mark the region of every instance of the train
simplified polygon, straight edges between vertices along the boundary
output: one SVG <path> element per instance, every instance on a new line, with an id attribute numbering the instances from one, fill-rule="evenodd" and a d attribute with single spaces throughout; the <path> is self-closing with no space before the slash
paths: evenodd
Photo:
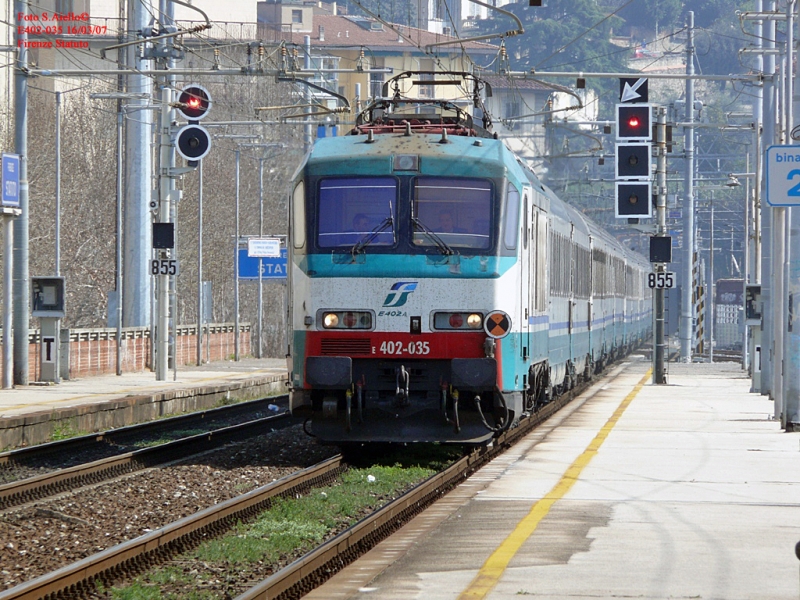
<path id="1" fill-rule="evenodd" d="M 287 354 L 291 413 L 305 419 L 307 431 L 324 443 L 344 446 L 377 443 L 485 444 L 542 406 L 648 340 L 652 330 L 652 299 L 646 281 L 652 265 L 561 199 L 492 131 L 489 117 L 451 100 L 407 98 L 398 82 L 420 74 L 406 71 L 384 84 L 384 93 L 358 114 L 353 129 L 344 136 L 317 139 L 292 178 L 289 201 Z M 478 107 L 488 84 L 468 73 L 450 73 Z"/>

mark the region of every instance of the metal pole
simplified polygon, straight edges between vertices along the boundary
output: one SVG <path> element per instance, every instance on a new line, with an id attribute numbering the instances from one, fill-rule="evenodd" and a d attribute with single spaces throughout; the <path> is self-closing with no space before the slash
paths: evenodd
<path id="1" fill-rule="evenodd" d="M 710 231 L 709 254 L 708 291 L 707 299 L 708 307 L 707 305 L 709 340 L 709 363 L 713 363 L 714 328 L 715 310 L 714 268 L 714 191 L 711 189 L 710 212 Z"/>
<path id="2" fill-rule="evenodd" d="M 788 326 L 785 338 L 786 350 L 784 357 L 786 364 L 784 371 L 783 398 L 783 409 L 781 417 L 781 426 L 787 431 L 800 431 L 800 318 L 794 318 L 800 311 L 800 252 L 796 249 L 800 248 L 800 210 L 792 208 L 787 219 L 789 227 L 786 256 L 788 263 L 788 276 L 786 282 L 787 292 Z M 799 85 L 793 83 L 791 101 L 793 105 L 792 115 L 800 113 L 800 97 L 796 96 Z M 789 121 L 790 133 L 794 122 L 793 118 Z M 796 140 L 789 139 L 789 144 Z M 800 551 L 799 544 L 796 551 Z"/>
<path id="3" fill-rule="evenodd" d="M 762 201 L 761 206 L 761 256 L 762 344 L 762 361 L 761 394 L 771 395 L 773 380 L 773 304 L 772 231 L 772 208 Z M 764 149 L 775 143 L 776 103 L 775 84 L 775 54 L 765 54 L 764 59 L 764 79 L 762 113 Z M 776 35 L 775 21 L 769 20 L 764 27 L 764 49 L 774 51 Z M 766 12 L 776 12 L 776 0 L 770 0 L 767 4 Z M 765 187 L 762 187 L 762 199 L 765 197 Z M 762 177 L 762 186 L 766 186 L 766 180 Z"/>
<path id="4" fill-rule="evenodd" d="M 240 219 L 239 215 L 240 207 L 240 149 L 237 148 L 235 152 L 235 238 L 234 249 L 235 271 L 234 302 L 234 315 L 235 333 L 234 342 L 235 346 L 234 358 L 235 362 L 240 360 L 239 304 L 239 253 Z"/>
<path id="5" fill-rule="evenodd" d="M 14 219 L 13 251 L 14 273 L 13 291 L 14 382 L 19 385 L 27 385 L 29 378 L 29 306 L 30 302 L 29 275 L 29 199 L 27 140 L 28 131 L 27 110 L 28 75 L 27 50 L 28 35 L 23 28 L 15 27 L 18 53 L 17 67 L 14 72 L 15 84 L 15 153 L 20 156 L 19 195 L 21 214 Z M 14 14 L 18 15 L 18 22 L 26 23 L 29 12 L 29 3 L 22 0 L 15 0 Z"/>
<path id="6" fill-rule="evenodd" d="M 773 334 L 772 396 L 775 402 L 775 412 L 783 416 L 783 370 L 785 317 L 786 311 L 784 264 L 786 257 L 786 223 L 787 211 L 785 207 L 774 207 L 772 227 L 773 257 L 773 312 L 772 316 Z M 780 85 L 778 89 L 779 122 L 780 126 L 778 134 L 780 144 L 788 144 L 788 132 L 791 128 L 788 124 L 789 85 L 788 80 L 788 59 L 791 55 L 789 48 L 793 38 L 790 28 L 793 24 L 790 20 L 787 24 L 787 42 L 785 48 L 785 53 L 781 59 L 779 71 L 780 75 Z M 791 1 L 787 5 L 787 13 L 790 9 Z"/>
<path id="7" fill-rule="evenodd" d="M 60 268 L 61 266 L 60 238 L 61 222 L 60 216 L 61 212 L 61 100 L 62 92 L 55 92 L 55 145 L 56 149 L 55 162 L 55 230 L 54 234 L 55 240 L 55 276 L 60 276 L 61 272 Z"/>
<path id="8" fill-rule="evenodd" d="M 169 151 L 170 155 L 168 185 L 169 222 L 174 224 L 175 246 L 170 252 L 170 258 L 178 262 L 178 239 L 177 204 L 180 192 L 176 190 L 176 177 L 173 173 L 176 165 L 176 151 L 172 140 L 171 131 L 168 131 L 170 142 Z M 177 303 L 176 274 L 167 276 L 169 291 L 169 343 L 170 359 L 172 360 L 173 380 L 177 380 L 177 366 L 178 362 L 177 351 Z M 167 0 L 165 13 L 168 26 L 175 26 L 174 10 L 176 5 L 171 0 Z M 166 77 L 166 83 L 171 91 L 175 89 L 176 77 L 169 73 Z M 168 72 L 176 66 L 176 60 L 168 57 L 166 61 Z M 168 38 L 165 43 L 170 50 L 175 50 L 174 38 Z M 175 118 L 175 111 L 173 108 L 170 112 L 170 127 Z"/>
<path id="9" fill-rule="evenodd" d="M 3 350 L 3 389 L 13 389 L 13 352 L 14 346 L 12 334 L 13 330 L 12 322 L 13 306 L 13 267 L 12 260 L 14 248 L 13 239 L 14 228 L 12 215 L 3 215 L 4 242 L 3 279 L 3 330 L 2 334 Z"/>
<path id="10" fill-rule="evenodd" d="M 761 195 L 763 172 L 763 158 L 761 154 L 761 137 L 763 133 L 763 127 L 760 118 L 760 107 L 759 110 L 759 117 L 755 122 L 756 127 L 755 138 L 755 176 L 753 192 L 754 197 L 753 210 L 754 230 L 752 264 L 753 282 L 760 285 L 762 276 L 761 267 L 762 246 L 761 231 L 761 215 L 762 195 Z"/>
<path id="11" fill-rule="evenodd" d="M 750 190 L 749 177 L 745 177 L 745 205 L 744 228 L 745 240 L 744 238 L 742 269 L 742 305 L 741 320 L 743 333 L 742 334 L 742 357 L 741 364 L 742 370 L 747 370 L 749 362 L 749 341 L 748 328 L 745 323 L 746 319 L 746 288 L 750 281 L 750 241 L 751 237 L 750 232 L 750 216 L 751 212 L 750 201 Z M 750 157 L 749 146 L 745 156 L 746 162 L 745 172 L 750 173 Z"/>
<path id="12" fill-rule="evenodd" d="M 792 421 L 797 415 L 796 405 L 798 396 L 796 386 L 792 385 L 792 379 L 796 377 L 791 371 L 800 364 L 794 350 L 796 346 L 792 339 L 793 329 L 794 295 L 795 287 L 792 281 L 792 248 L 799 248 L 797 238 L 792 244 L 793 214 L 797 211 L 790 207 L 786 207 L 783 234 L 784 247 L 780 257 L 782 262 L 781 273 L 784 284 L 781 299 L 783 318 L 778 325 L 782 336 L 780 386 L 781 392 L 781 425 L 791 432 L 794 428 Z M 787 24 L 786 29 L 786 61 L 787 67 L 786 71 L 784 112 L 786 113 L 784 139 L 786 144 L 793 144 L 792 133 L 794 125 L 794 79 L 795 75 L 794 62 L 795 53 L 794 42 L 794 28 L 796 0 L 788 0 L 786 11 Z M 794 419 L 800 424 L 800 419 Z"/>
<path id="13" fill-rule="evenodd" d="M 309 151 L 312 144 L 312 127 L 310 117 L 305 117 L 304 134 L 304 152 L 307 153 Z M 304 48 L 305 52 L 304 61 L 304 69 L 307 71 L 311 69 L 311 47 L 310 36 L 304 36 Z M 311 90 L 307 85 L 305 91 L 305 103 L 308 105 L 311 101 Z M 305 109 L 306 114 L 312 112 L 312 108 L 310 106 Z"/>
<path id="14" fill-rule="evenodd" d="M 262 258 L 259 259 L 258 305 L 258 314 L 257 318 L 258 324 L 258 335 L 257 358 L 263 358 L 263 273 Z M 263 173 L 264 159 L 260 157 L 259 162 L 259 237 L 264 236 L 263 183 Z"/>
<path id="15" fill-rule="evenodd" d="M 117 300 L 116 341 L 116 372 L 118 376 L 122 375 L 122 319 L 123 313 L 122 309 L 123 295 L 122 284 L 123 280 L 122 273 L 122 238 L 123 230 L 122 217 L 123 193 L 123 177 L 124 167 L 122 159 L 123 145 L 123 130 L 124 116 L 122 110 L 122 100 L 118 100 L 117 118 L 117 171 L 116 194 L 116 284 Z"/>
<path id="16" fill-rule="evenodd" d="M 656 141 L 657 163 L 656 179 L 657 195 L 657 236 L 666 236 L 667 232 L 666 225 L 666 169 L 667 164 L 666 153 L 666 108 L 657 106 L 657 136 Z M 654 291 L 655 297 L 655 350 L 654 355 L 655 365 L 653 378 L 654 384 L 666 384 L 665 357 L 665 289 L 656 287 Z M 667 264 L 661 263 L 656 266 L 657 272 L 666 272 Z"/>
<path id="17" fill-rule="evenodd" d="M 686 80 L 686 95 L 685 118 L 689 126 L 684 129 L 685 156 L 683 222 L 684 262 L 683 282 L 681 290 L 680 328 L 681 358 L 683 362 L 692 362 L 692 342 L 694 327 L 693 287 L 694 245 L 694 185 L 693 181 L 695 165 L 694 150 L 694 129 L 692 125 L 694 121 L 694 81 L 692 77 L 694 73 L 694 12 L 689 10 L 687 24 L 686 75 L 691 77 Z"/>
<path id="18" fill-rule="evenodd" d="M 174 115 L 174 109 L 169 106 L 172 102 L 173 76 L 166 74 L 160 77 L 160 95 L 161 109 L 160 132 L 159 191 L 158 222 L 170 224 L 172 215 L 172 191 L 175 185 L 172 176 L 175 165 L 175 151 L 171 137 L 171 125 Z M 170 275 L 160 274 L 157 277 L 157 308 L 158 326 L 157 330 L 158 342 L 156 379 L 160 381 L 166 380 L 169 364 L 170 332 Z M 161 14 L 165 15 L 167 23 L 171 23 L 170 12 L 173 3 L 161 0 L 160 5 Z M 170 250 L 162 249 L 157 251 L 159 259 L 170 259 Z M 163 49 L 168 50 L 171 46 L 169 40 L 164 40 Z"/>
<path id="19" fill-rule="evenodd" d="M 198 367 L 202 364 L 202 346 L 204 314 L 203 287 L 203 163 L 201 159 L 198 171 L 198 276 L 198 287 L 197 308 L 198 316 L 196 354 L 196 363 Z"/>
<path id="20" fill-rule="evenodd" d="M 153 279 L 149 270 L 149 261 L 152 257 L 152 222 L 156 206 L 150 204 L 157 199 L 152 195 L 152 174 L 153 116 L 147 105 L 151 103 L 153 88 L 151 77 L 138 72 L 127 75 L 127 92 L 146 94 L 147 98 L 134 98 L 126 101 L 127 109 L 133 118 L 127 120 L 125 128 L 125 165 L 123 254 L 125 276 L 122 283 L 123 322 L 124 326 L 143 327 L 151 326 L 151 312 Z M 129 41 L 133 40 L 148 24 L 152 10 L 150 0 L 128 0 L 127 10 L 128 18 L 127 28 Z M 142 57 L 140 46 L 130 46 L 123 51 L 127 52 L 126 65 L 138 71 L 149 69 L 151 60 Z"/>

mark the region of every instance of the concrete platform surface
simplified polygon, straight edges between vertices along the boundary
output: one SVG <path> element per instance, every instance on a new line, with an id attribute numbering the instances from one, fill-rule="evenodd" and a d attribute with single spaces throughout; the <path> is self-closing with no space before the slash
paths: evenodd
<path id="1" fill-rule="evenodd" d="M 306 600 L 368 599 L 393 600 L 508 599 L 526 597 L 568 600 L 606 598 L 757 600 L 797 600 L 800 595 L 800 563 L 794 553 L 800 537 L 800 433 L 784 433 L 772 418 L 773 404 L 763 396 L 749 393 L 749 380 L 735 364 L 670 364 L 668 385 L 651 385 L 646 361 L 635 358 L 599 382 L 526 439 L 472 477 L 400 531 L 307 596 Z"/>
<path id="2" fill-rule="evenodd" d="M 54 430 L 68 428 L 75 432 L 90 432 L 137 423 L 169 414 L 212 407 L 233 400 L 251 399 L 286 392 L 286 363 L 285 359 L 262 359 L 249 358 L 238 361 L 217 361 L 198 366 L 180 367 L 176 373 L 169 371 L 166 381 L 157 381 L 152 371 L 85 377 L 47 385 L 33 384 L 0 391 L 0 449 L 48 441 Z"/>

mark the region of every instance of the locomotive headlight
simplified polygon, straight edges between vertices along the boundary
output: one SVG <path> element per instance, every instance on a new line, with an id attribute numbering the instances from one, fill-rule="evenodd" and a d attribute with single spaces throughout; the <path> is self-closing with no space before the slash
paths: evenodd
<path id="1" fill-rule="evenodd" d="M 468 327 L 473 329 L 477 329 L 482 327 L 483 320 L 482 319 L 482 315 L 477 313 L 471 313 L 467 318 L 467 323 Z"/>
<path id="2" fill-rule="evenodd" d="M 321 322 L 324 329 L 332 329 L 345 330 L 354 329 L 359 330 L 371 329 L 373 326 L 373 319 L 371 311 L 320 311 L 318 314 L 318 322 Z"/>
<path id="3" fill-rule="evenodd" d="M 483 325 L 483 314 L 479 312 L 437 312 L 433 314 L 433 329 L 440 330 L 449 330 L 472 331 L 480 329 Z"/>

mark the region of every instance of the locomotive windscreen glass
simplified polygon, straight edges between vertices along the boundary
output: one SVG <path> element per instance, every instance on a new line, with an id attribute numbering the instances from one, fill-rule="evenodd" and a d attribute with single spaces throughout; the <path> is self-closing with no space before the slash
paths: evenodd
<path id="1" fill-rule="evenodd" d="M 327 248 L 345 246 L 350 247 L 368 240 L 369 245 L 393 245 L 396 219 L 397 201 L 397 181 L 392 178 L 364 178 L 328 178 L 321 180 L 319 189 L 318 212 L 318 233 L 317 242 L 319 247 Z"/>
<path id="2" fill-rule="evenodd" d="M 449 247 L 460 247 L 486 249 L 491 246 L 492 185 L 488 180 L 438 177 L 417 177 L 414 184 L 413 216 L 419 225 L 414 233 L 413 244 L 421 246 L 435 245 L 435 238 L 426 232 L 425 228 L 431 232 Z"/>

